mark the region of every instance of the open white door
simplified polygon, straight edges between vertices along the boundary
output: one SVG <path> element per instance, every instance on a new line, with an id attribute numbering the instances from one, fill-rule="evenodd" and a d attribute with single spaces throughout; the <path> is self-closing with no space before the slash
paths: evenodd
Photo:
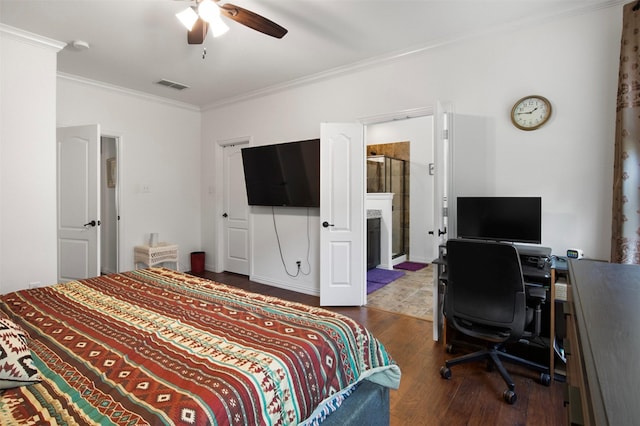
<path id="1" fill-rule="evenodd" d="M 449 206 L 449 199 L 451 179 L 451 151 L 450 147 L 452 134 L 452 105 L 438 102 L 434 126 L 435 136 L 434 150 L 435 170 L 434 193 L 434 229 L 435 253 L 439 253 L 439 246 L 445 244 L 451 230 L 448 222 Z M 440 306 L 441 302 L 439 295 L 439 278 L 434 271 L 433 294 L 433 339 L 438 341 L 443 323 L 442 311 Z"/>
<path id="2" fill-rule="evenodd" d="M 100 129 L 98 125 L 57 128 L 57 218 L 58 256 L 58 281 L 62 282 L 96 276 L 100 274 L 100 189 L 99 185 L 100 135 Z"/>
<path id="3" fill-rule="evenodd" d="M 365 163 L 364 148 L 364 132 L 363 125 L 356 123 L 323 123 L 321 127 L 320 162 L 321 171 L 320 194 L 320 305 L 325 306 L 361 306 L 366 304 L 366 268 L 364 244 L 365 238 L 365 202 L 364 167 Z"/>
<path id="4" fill-rule="evenodd" d="M 223 171 L 224 175 L 224 190 L 223 199 L 224 211 L 223 215 L 224 229 L 224 271 L 245 275 L 249 275 L 250 250 L 249 252 L 249 208 L 247 199 L 241 151 L 242 145 L 229 145 L 223 147 L 224 157 Z"/>

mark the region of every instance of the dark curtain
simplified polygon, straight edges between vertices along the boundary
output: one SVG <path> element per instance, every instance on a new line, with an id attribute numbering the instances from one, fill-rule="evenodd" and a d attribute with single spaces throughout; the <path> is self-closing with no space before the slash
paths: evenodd
<path id="1" fill-rule="evenodd" d="M 617 263 L 640 264 L 640 0 L 623 6 L 623 24 L 621 44 L 618 90 L 617 96 L 613 194 L 613 214 L 611 252 L 611 261 Z"/>

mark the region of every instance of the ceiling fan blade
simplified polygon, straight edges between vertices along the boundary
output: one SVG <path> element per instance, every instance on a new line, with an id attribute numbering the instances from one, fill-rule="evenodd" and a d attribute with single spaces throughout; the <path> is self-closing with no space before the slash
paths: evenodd
<path id="1" fill-rule="evenodd" d="M 270 36 L 280 39 L 288 32 L 288 30 L 268 19 L 262 16 L 243 8 L 228 3 L 223 5 L 219 5 L 222 13 L 229 18 L 243 25 Z"/>
<path id="2" fill-rule="evenodd" d="M 188 33 L 188 44 L 202 44 L 207 34 L 208 28 L 208 23 L 202 19 L 198 18 L 193 27 Z"/>

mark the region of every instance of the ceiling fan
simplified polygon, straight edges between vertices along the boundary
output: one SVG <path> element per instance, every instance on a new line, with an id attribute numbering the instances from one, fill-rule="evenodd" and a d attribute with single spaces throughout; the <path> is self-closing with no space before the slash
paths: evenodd
<path id="1" fill-rule="evenodd" d="M 270 36 L 280 39 L 287 33 L 286 29 L 272 21 L 256 13 L 238 6 L 228 3 L 220 4 L 218 0 L 196 0 L 196 6 L 191 6 L 176 15 L 178 18 L 188 30 L 188 44 L 202 44 L 210 28 L 214 37 L 219 36 L 227 32 L 229 28 L 220 17 L 223 15 L 243 25 Z"/>

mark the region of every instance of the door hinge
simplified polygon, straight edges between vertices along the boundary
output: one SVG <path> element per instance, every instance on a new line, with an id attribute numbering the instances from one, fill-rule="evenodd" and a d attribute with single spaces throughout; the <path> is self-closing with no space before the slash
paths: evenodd
<path id="1" fill-rule="evenodd" d="M 429 163 L 428 168 L 429 175 L 433 176 L 435 173 L 435 163 Z"/>
<path id="2" fill-rule="evenodd" d="M 448 207 L 443 207 L 442 210 L 442 216 L 444 217 L 448 217 Z"/>
<path id="3" fill-rule="evenodd" d="M 450 139 L 449 138 L 449 129 L 443 129 L 442 132 L 442 138 L 446 140 Z"/>

